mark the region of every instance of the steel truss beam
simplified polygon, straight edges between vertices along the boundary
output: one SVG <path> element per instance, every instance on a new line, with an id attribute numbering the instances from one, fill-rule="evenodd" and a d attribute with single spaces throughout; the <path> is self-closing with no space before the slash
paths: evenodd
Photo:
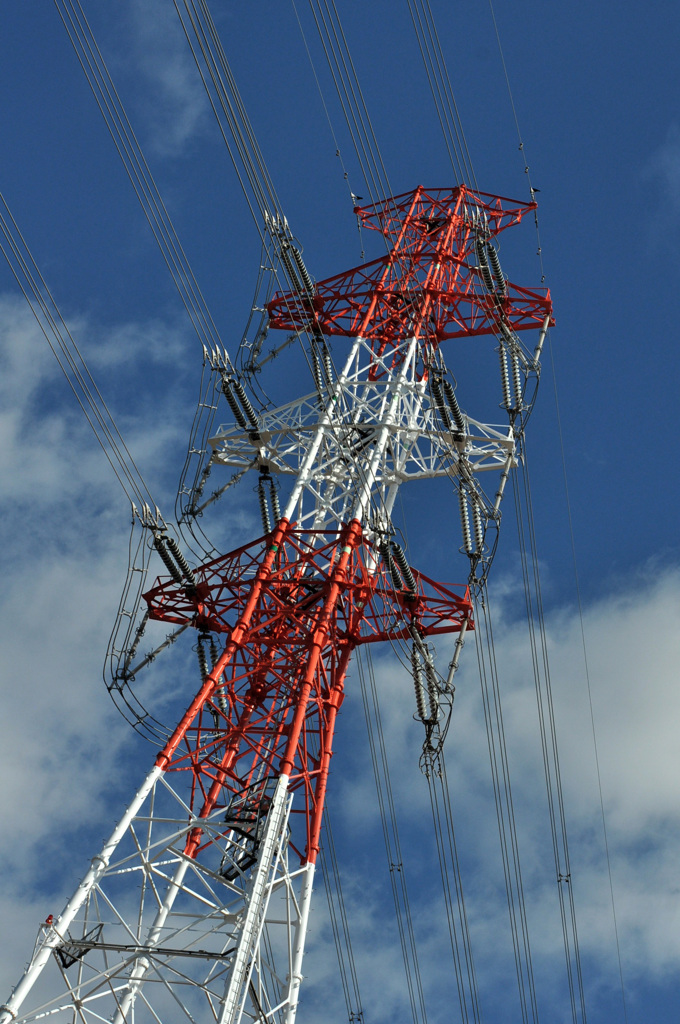
<path id="1" fill-rule="evenodd" d="M 364 227 L 380 232 L 388 242 L 388 253 L 378 259 L 316 283 L 313 294 L 305 300 L 292 302 L 289 295 L 276 295 L 268 306 L 272 326 L 295 331 L 316 327 L 325 335 L 363 336 L 373 341 L 377 357 L 393 351 L 395 343 L 412 333 L 427 334 L 438 344 L 447 339 L 492 334 L 500 319 L 514 332 L 540 328 L 552 309 L 549 292 L 535 293 L 505 281 L 502 291 L 488 293 L 479 266 L 471 261 L 479 239 L 485 244 L 508 227 L 518 223 L 526 213 L 536 209 L 536 203 L 522 204 L 476 192 L 462 185 L 452 190 L 426 190 L 422 188 L 368 207 L 354 208 Z M 371 369 L 372 379 L 381 373 L 378 364 Z"/>

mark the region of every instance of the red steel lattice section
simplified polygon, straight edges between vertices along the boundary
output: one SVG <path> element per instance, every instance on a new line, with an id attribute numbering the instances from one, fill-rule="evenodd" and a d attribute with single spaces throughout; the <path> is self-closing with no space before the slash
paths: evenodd
<path id="1" fill-rule="evenodd" d="M 325 334 L 367 338 L 375 342 L 374 351 L 382 357 L 386 347 L 409 337 L 424 337 L 436 347 L 442 340 L 490 334 L 499 329 L 499 323 L 516 332 L 543 327 L 547 316 L 554 324 L 549 290 L 531 291 L 507 281 L 504 293 L 488 293 L 479 268 L 472 260 L 478 239 L 484 243 L 520 221 L 525 214 L 536 210 L 536 203 L 523 204 L 470 189 L 464 185 L 448 190 L 417 190 L 355 211 L 365 227 L 383 234 L 389 247 L 385 256 L 316 283 L 312 297 L 278 293 L 268 305 L 271 326 L 288 330 L 319 329 Z"/>
<path id="2" fill-rule="evenodd" d="M 467 589 L 460 595 L 416 572 L 417 592 L 394 592 L 356 522 L 337 532 L 299 531 L 283 520 L 272 534 L 215 560 L 195 571 L 196 587 L 161 581 L 145 595 L 152 618 L 226 635 L 226 647 L 157 762 L 164 767 L 192 772 L 191 806 L 200 817 L 285 771 L 304 796 L 298 811 L 304 821 L 303 833 L 292 837 L 302 859 L 316 859 L 336 715 L 344 697 L 344 682 L 351 654 L 357 645 L 388 639 L 410 639 L 412 624 L 422 636 L 459 631 L 464 621 L 471 625 L 471 604 Z M 192 855 L 200 849 L 201 832 L 196 829 L 190 844 Z"/>

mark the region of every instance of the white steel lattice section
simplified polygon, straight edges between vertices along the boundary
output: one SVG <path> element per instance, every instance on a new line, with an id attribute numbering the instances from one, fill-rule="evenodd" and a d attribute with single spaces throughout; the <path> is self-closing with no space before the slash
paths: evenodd
<path id="1" fill-rule="evenodd" d="M 318 446 L 314 467 L 304 486 L 313 501 L 304 503 L 301 514 L 294 514 L 300 524 L 314 518 L 316 526 L 347 521 L 361 486 L 363 470 L 383 433 L 387 436 L 375 468 L 374 487 L 384 505 L 393 503 L 392 491 L 402 483 L 412 480 L 457 475 L 460 463 L 466 476 L 480 472 L 501 471 L 514 456 L 514 433 L 510 427 L 486 425 L 466 416 L 467 430 L 463 436 L 442 428 L 426 394 L 420 347 L 410 339 L 397 348 L 406 356 L 396 376 L 381 359 L 381 376 L 377 381 L 369 378 L 377 363 L 371 347 L 359 339 L 352 347 L 346 370 L 330 390 L 324 409 L 317 394 L 309 395 L 261 415 L 256 432 L 223 426 L 211 441 L 214 463 L 237 468 L 250 467 L 256 457 L 260 467 L 274 474 L 299 477 L 313 445 Z"/>
<path id="2" fill-rule="evenodd" d="M 296 951 L 303 939 L 312 867 L 289 867 L 287 838 L 291 799 L 285 779 L 280 780 L 262 829 L 259 864 L 252 873 L 242 833 L 225 827 L 225 807 L 201 821 L 204 848 L 201 860 L 185 856 L 186 840 L 197 821 L 166 776 L 156 771 L 146 794 L 137 807 L 133 804 L 118 827 L 113 850 L 109 842 L 59 920 L 44 928 L 32 965 L 0 1019 L 21 1021 L 89 1022 L 134 1020 L 139 1023 L 163 1020 L 282 1020 L 293 1005 L 300 979 Z M 12 1010 L 48 961 L 36 993 L 38 1005 L 14 1017 Z M 42 1000 L 41 992 L 56 989 L 60 995 Z"/>

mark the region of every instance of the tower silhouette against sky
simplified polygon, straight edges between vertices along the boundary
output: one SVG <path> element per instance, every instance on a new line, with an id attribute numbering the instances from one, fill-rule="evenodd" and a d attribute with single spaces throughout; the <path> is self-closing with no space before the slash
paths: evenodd
<path id="1" fill-rule="evenodd" d="M 60 916 L 46 921 L 26 972 L 0 1013 L 0 1021 L 149 1021 L 294 1021 L 298 1002 L 305 940 L 337 716 L 354 648 L 387 640 L 409 646 L 415 691 L 415 710 L 425 729 L 424 760 L 436 765 L 465 631 L 474 629 L 472 597 L 488 568 L 505 484 L 521 449 L 523 426 L 538 375 L 540 350 L 551 319 L 550 298 L 509 283 L 501 270 L 494 238 L 535 208 L 461 187 L 422 189 L 355 208 L 363 226 L 384 237 L 385 255 L 315 285 L 284 222 L 273 225 L 292 290 L 275 295 L 267 307 L 270 328 L 307 334 L 313 391 L 281 407 L 257 413 L 238 374 L 225 365 L 220 382 L 234 419 L 210 439 L 213 464 L 256 473 L 264 536 L 201 566 L 191 566 L 174 540 L 157 530 L 154 543 L 170 573 L 144 594 L 150 618 L 196 630 L 202 683 L 134 798 Z M 469 561 L 469 583 L 457 588 L 431 579 L 410 565 L 392 524 L 392 510 L 402 483 L 447 475 L 458 489 L 461 546 Z M 496 388 L 507 420 L 501 427 L 476 421 L 444 361 L 445 341 L 485 335 L 498 350 L 499 374 L 488 386 Z M 458 635 L 448 670 L 437 667 L 433 637 L 450 633 Z M 538 329 L 535 349 L 525 348 L 520 332 Z M 335 347 L 336 368 L 326 339 L 341 336 Z"/>

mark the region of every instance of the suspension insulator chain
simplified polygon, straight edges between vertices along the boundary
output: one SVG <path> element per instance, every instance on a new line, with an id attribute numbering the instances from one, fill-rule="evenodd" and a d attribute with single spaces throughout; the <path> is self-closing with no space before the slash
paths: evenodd
<path id="1" fill-rule="evenodd" d="M 235 420 L 242 430 L 248 431 L 248 424 L 241 408 L 233 392 L 231 381 L 223 375 L 221 384 L 222 390 L 229 405 Z"/>
<path id="2" fill-rule="evenodd" d="M 521 379 L 520 367 L 518 354 L 514 344 L 511 349 L 511 364 L 515 397 L 514 410 L 517 414 L 521 412 L 523 403 L 523 389 Z"/>
<path id="3" fill-rule="evenodd" d="M 392 581 L 395 590 L 399 591 L 403 589 L 403 581 L 396 566 L 389 543 L 385 541 L 380 548 L 383 559 Z"/>
<path id="4" fill-rule="evenodd" d="M 429 648 L 425 648 L 425 671 L 427 682 L 427 686 L 430 709 L 430 723 L 436 723 L 439 716 L 439 685 L 436 671 Z"/>
<path id="5" fill-rule="evenodd" d="M 483 553 L 484 539 L 484 526 L 482 516 L 482 511 L 478 502 L 473 500 L 473 522 L 475 538 L 476 550 L 477 555 L 481 557 Z"/>
<path id="6" fill-rule="evenodd" d="M 243 409 L 251 430 L 257 431 L 257 418 L 253 408 L 240 381 L 235 378 L 232 382 L 233 389 Z"/>
<path id="7" fill-rule="evenodd" d="M 394 558 L 403 580 L 403 585 L 406 590 L 415 595 L 417 588 L 416 582 L 403 550 L 398 543 L 392 541 L 391 547 Z"/>
<path id="8" fill-rule="evenodd" d="M 312 370 L 316 389 L 322 404 L 332 395 L 334 388 L 334 376 L 331 355 L 325 338 L 320 332 L 314 335 L 311 342 Z"/>
<path id="9" fill-rule="evenodd" d="M 456 397 L 454 389 L 449 380 L 443 379 L 443 385 L 444 393 L 453 417 L 454 422 L 458 431 L 463 435 L 466 430 L 466 426 L 464 418 Z"/>
<path id="10" fill-rule="evenodd" d="M 270 534 L 272 527 L 267 497 L 264 486 L 264 474 L 259 477 L 257 488 L 263 529 L 264 534 Z"/>
<path id="11" fill-rule="evenodd" d="M 207 657 L 204 642 L 208 640 L 207 634 L 200 634 L 198 638 L 197 649 L 198 662 L 202 681 L 205 682 L 209 673 Z"/>
<path id="12" fill-rule="evenodd" d="M 290 251 L 292 254 L 295 264 L 300 276 L 304 290 L 311 299 L 314 293 L 314 285 L 311 277 L 302 258 L 300 251 L 294 246 L 290 246 Z"/>
<path id="13" fill-rule="evenodd" d="M 415 622 L 412 622 L 409 628 L 413 639 L 411 653 L 411 660 L 418 717 L 427 726 L 433 726 L 437 721 L 439 714 L 439 685 L 436 671 L 430 650 L 423 642 Z M 425 683 L 423 679 L 423 669 L 425 674 Z"/>
<path id="14" fill-rule="evenodd" d="M 486 247 L 494 278 L 497 285 L 496 291 L 505 296 L 507 289 L 506 281 L 502 271 L 497 251 L 494 245 L 489 241 Z"/>
<path id="15" fill-rule="evenodd" d="M 168 571 L 178 585 L 184 585 L 185 582 L 182 573 L 170 554 L 166 547 L 164 539 L 161 535 L 155 535 L 153 542 L 156 549 Z"/>
<path id="16" fill-rule="evenodd" d="M 324 399 L 323 378 L 322 373 L 321 362 L 319 354 L 319 341 L 313 338 L 311 346 L 312 370 L 316 389 L 321 403 L 323 403 Z"/>
<path id="17" fill-rule="evenodd" d="M 334 376 L 330 351 L 324 338 L 323 355 L 323 361 L 327 387 L 331 392 L 334 382 Z"/>
<path id="18" fill-rule="evenodd" d="M 167 545 L 175 560 L 187 584 L 191 587 L 196 587 L 196 579 L 187 561 L 173 537 L 167 537 Z"/>
<path id="19" fill-rule="evenodd" d="M 490 269 L 484 239 L 478 236 L 475 243 L 476 250 L 479 267 L 486 289 L 492 296 L 495 292 L 492 275 Z"/>
<path id="20" fill-rule="evenodd" d="M 209 670 L 205 644 L 210 640 L 208 633 L 201 633 L 198 638 L 197 649 L 196 647 L 201 677 L 204 684 L 208 676 Z M 211 706 L 209 702 L 206 702 L 205 707 L 209 712 L 213 718 L 214 726 L 216 730 L 220 728 L 220 724 L 219 715 L 215 708 Z"/>
<path id="21" fill-rule="evenodd" d="M 430 386 L 433 399 L 442 420 L 447 430 L 451 430 L 451 420 L 447 406 L 445 404 L 441 388 L 441 382 L 437 375 L 432 374 Z"/>
<path id="22" fill-rule="evenodd" d="M 459 485 L 459 500 L 461 523 L 463 541 L 464 549 L 468 556 L 472 557 L 474 553 L 469 518 L 468 503 L 465 488 L 461 481 Z"/>
<path id="23" fill-rule="evenodd" d="M 300 295 L 304 295 L 305 291 L 304 286 L 299 277 L 295 263 L 290 254 L 291 247 L 288 243 L 284 243 L 280 249 L 280 258 L 288 275 L 290 282 L 294 290 Z"/>
<path id="24" fill-rule="evenodd" d="M 418 717 L 424 724 L 428 721 L 425 689 L 423 681 L 422 668 L 420 653 L 415 640 L 412 643 L 411 656 L 412 671 L 415 691 L 416 705 Z"/>
<path id="25" fill-rule="evenodd" d="M 270 476 L 270 497 L 272 510 L 274 521 L 274 525 L 277 525 L 281 518 L 281 514 L 278 491 L 277 487 L 273 478 Z"/>
<path id="26" fill-rule="evenodd" d="M 501 342 L 498 350 L 499 356 L 503 402 L 503 407 L 509 412 L 513 412 L 513 405 L 511 396 L 509 379 L 506 350 Z"/>
<path id="27" fill-rule="evenodd" d="M 221 711 L 226 715 L 228 711 L 228 706 L 227 701 L 221 686 L 221 684 L 224 676 L 220 675 L 216 682 L 215 699 Z M 212 667 L 214 669 L 219 657 L 218 649 L 213 637 L 211 635 L 210 640 L 210 651 Z"/>
<path id="28" fill-rule="evenodd" d="M 126 656 L 122 672 L 123 679 L 125 677 L 130 665 L 135 657 L 149 618 L 150 613 L 148 607 L 135 632 L 132 644 L 129 649 Z"/>

